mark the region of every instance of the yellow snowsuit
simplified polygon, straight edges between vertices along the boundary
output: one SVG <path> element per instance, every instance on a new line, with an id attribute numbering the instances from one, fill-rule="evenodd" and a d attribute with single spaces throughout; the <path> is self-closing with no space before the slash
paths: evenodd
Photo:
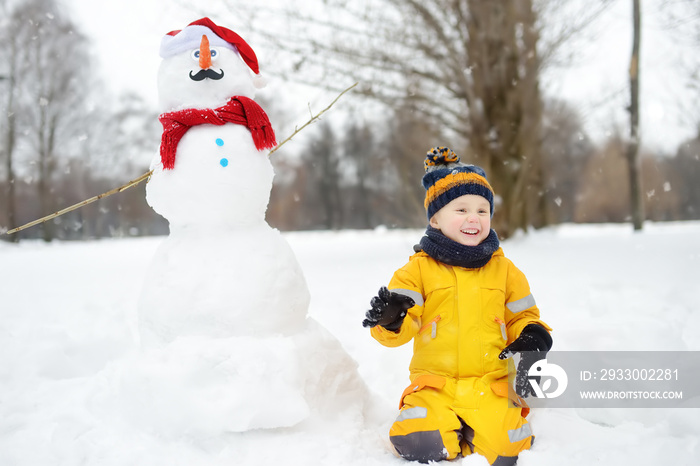
<path id="1" fill-rule="evenodd" d="M 532 433 L 521 408 L 508 399 L 508 360 L 499 360 L 498 354 L 519 336 L 525 326 L 536 323 L 551 331 L 539 318 L 539 312 L 524 274 L 507 259 L 499 247 L 485 267 L 474 269 L 450 266 L 435 260 L 422 251 L 413 255 L 405 266 L 395 273 L 388 287 L 390 291 L 412 297 L 415 302 L 397 333 L 376 326 L 371 330 L 372 336 L 385 346 L 396 347 L 414 339 L 414 352 L 410 367 L 411 384 L 403 394 L 400 404 L 401 411 L 390 431 L 390 438 L 397 449 L 405 458 L 421 460 L 421 455 L 402 454 L 402 450 L 425 449 L 427 444 L 437 448 L 444 459 L 450 459 L 476 451 L 486 457 L 491 464 L 512 464 L 520 451 L 531 447 Z"/>

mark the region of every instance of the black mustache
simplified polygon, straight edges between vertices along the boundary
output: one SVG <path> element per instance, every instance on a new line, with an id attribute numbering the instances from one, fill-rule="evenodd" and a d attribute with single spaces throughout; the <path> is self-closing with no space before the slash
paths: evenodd
<path id="1" fill-rule="evenodd" d="M 191 70 L 189 75 L 192 80 L 196 81 L 200 81 L 206 79 L 204 78 L 209 78 L 214 80 L 218 80 L 224 77 L 224 71 L 222 70 L 218 73 L 211 69 L 203 69 L 194 74 Z"/>

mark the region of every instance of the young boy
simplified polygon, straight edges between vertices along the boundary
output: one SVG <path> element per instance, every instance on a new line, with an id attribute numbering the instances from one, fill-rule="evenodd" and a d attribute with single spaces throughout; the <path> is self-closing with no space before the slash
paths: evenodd
<path id="1" fill-rule="evenodd" d="M 536 360 L 544 358 L 552 343 L 548 326 L 539 319 L 539 312 L 524 275 L 503 255 L 496 232 L 490 228 L 494 207 L 494 194 L 481 167 L 463 164 L 449 148 L 439 147 L 430 151 L 425 162 L 426 172 L 422 181 L 427 191 L 425 201 L 429 226 L 409 262 L 395 273 L 388 286 L 382 288 L 372 300 L 363 325 L 371 328 L 371 335 L 384 346 L 395 347 L 414 339 L 414 354 L 409 368 L 411 384 L 402 395 L 399 414 L 390 431 L 390 439 L 399 455 L 406 459 L 424 463 L 454 458 L 476 452 L 486 457 L 490 464 L 499 466 L 516 464 L 518 453 L 531 447 L 533 438 L 523 400 L 509 389 L 509 357 L 521 352 L 516 382 L 517 395 L 526 396 L 534 391 L 528 382 L 527 368 Z"/>

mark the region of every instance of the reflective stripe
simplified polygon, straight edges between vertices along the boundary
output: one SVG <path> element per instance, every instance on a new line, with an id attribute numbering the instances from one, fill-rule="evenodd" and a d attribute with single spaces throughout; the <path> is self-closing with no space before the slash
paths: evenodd
<path id="1" fill-rule="evenodd" d="M 530 295 L 515 301 L 510 302 L 506 304 L 507 308 L 513 313 L 517 313 L 523 311 L 532 307 L 536 305 L 534 297 L 530 293 Z"/>
<path id="2" fill-rule="evenodd" d="M 415 304 L 419 306 L 423 306 L 424 302 L 422 295 L 418 292 L 413 290 L 396 288 L 397 289 L 390 289 L 389 291 L 407 296 L 414 300 Z"/>
<path id="3" fill-rule="evenodd" d="M 390 440 L 398 453 L 405 459 L 411 461 L 417 461 L 424 463 L 441 461 L 447 458 L 448 454 L 444 446 L 440 431 L 436 430 L 434 431 L 420 431 L 398 436 L 390 436 Z"/>
<path id="4" fill-rule="evenodd" d="M 491 466 L 512 466 L 516 465 L 518 458 L 518 456 L 511 457 L 499 456 L 498 456 Z"/>
<path id="5" fill-rule="evenodd" d="M 431 335 L 433 339 L 435 338 L 436 334 L 437 322 L 439 322 L 442 318 L 441 314 L 432 319 L 431 321 L 424 325 L 419 329 L 419 333 L 423 333 L 426 329 L 431 328 Z"/>
<path id="6" fill-rule="evenodd" d="M 396 422 L 400 422 L 409 419 L 421 419 L 427 417 L 427 408 L 423 407 L 413 407 L 415 408 L 404 409 L 399 415 L 396 420 Z"/>
<path id="7" fill-rule="evenodd" d="M 532 436 L 531 428 L 529 424 L 524 424 L 523 426 L 517 429 L 509 430 L 508 432 L 508 436 L 511 443 L 516 443 L 528 438 L 528 437 Z"/>

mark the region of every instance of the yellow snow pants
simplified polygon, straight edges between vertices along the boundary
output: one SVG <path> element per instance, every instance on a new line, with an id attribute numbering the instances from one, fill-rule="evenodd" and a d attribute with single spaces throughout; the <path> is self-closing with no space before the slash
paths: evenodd
<path id="1" fill-rule="evenodd" d="M 530 409 L 523 408 L 522 400 L 509 400 L 507 382 L 501 381 L 487 385 L 481 378 L 456 379 L 426 374 L 417 376 L 403 394 L 399 415 L 390 430 L 390 439 L 399 454 L 406 459 L 424 463 L 463 456 L 476 452 L 486 457 L 491 465 L 515 465 L 518 454 L 531 446 L 533 437 L 528 422 L 524 417 Z"/>

